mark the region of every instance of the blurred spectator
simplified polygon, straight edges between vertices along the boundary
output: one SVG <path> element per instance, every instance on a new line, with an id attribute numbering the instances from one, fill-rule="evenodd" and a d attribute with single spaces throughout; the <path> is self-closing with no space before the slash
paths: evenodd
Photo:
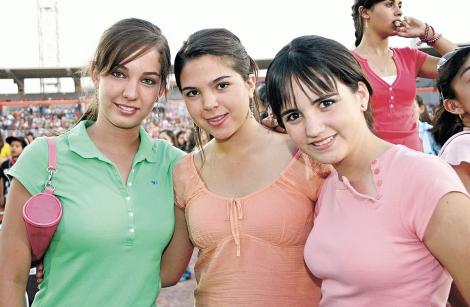
<path id="1" fill-rule="evenodd" d="M 267 97 L 265 83 L 262 83 L 262 84 L 258 86 L 256 90 L 257 90 L 258 96 L 260 99 L 259 109 L 260 117 L 261 120 L 269 116 L 269 113 L 271 113 L 270 108 L 269 101 L 268 103 Z"/>
<path id="2" fill-rule="evenodd" d="M 34 139 L 34 135 L 33 132 L 30 131 L 26 133 L 25 137 L 28 144 L 31 144 Z"/>
<path id="3" fill-rule="evenodd" d="M 4 173 L 9 170 L 16 162 L 18 158 L 21 154 L 23 150 L 27 145 L 25 138 L 11 136 L 6 138 L 6 142 L 10 145 L 11 150 L 11 154 L 9 158 L 2 162 L 0 166 L 0 207 L 5 208 L 6 199 L 8 192 L 10 184 L 8 179 Z"/>
<path id="4" fill-rule="evenodd" d="M 176 145 L 176 140 L 175 135 L 173 131 L 168 129 L 165 129 L 159 132 L 158 138 L 164 140 L 170 144 L 174 146 Z"/>
<path id="5" fill-rule="evenodd" d="M 422 142 L 423 148 L 423 152 L 429 154 L 437 155 L 440 149 L 440 147 L 435 140 L 432 134 L 432 130 L 433 126 L 431 124 L 432 121 L 425 104 L 420 96 L 416 95 L 415 102 L 415 115 L 418 125 L 419 137 Z"/>
<path id="6" fill-rule="evenodd" d="M 10 154 L 10 145 L 4 142 L 3 134 L 0 131 L 0 163 L 4 161 L 9 158 Z"/>
<path id="7" fill-rule="evenodd" d="M 187 143 L 186 138 L 186 131 L 184 130 L 180 130 L 176 133 L 175 140 L 176 138 L 176 142 L 175 146 L 184 151 L 186 151 L 186 147 Z"/>

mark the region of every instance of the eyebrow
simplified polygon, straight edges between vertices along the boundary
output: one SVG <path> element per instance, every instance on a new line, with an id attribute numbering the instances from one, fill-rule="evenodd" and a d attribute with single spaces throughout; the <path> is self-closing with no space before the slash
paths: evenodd
<path id="1" fill-rule="evenodd" d="M 144 75 L 154 75 L 159 77 L 162 75 L 159 73 L 154 71 L 151 71 L 142 73 Z M 127 72 L 128 70 L 128 68 L 124 65 L 119 64 L 115 65 L 112 69 L 113 70 L 117 68 L 126 70 Z"/>
<path id="2" fill-rule="evenodd" d="M 213 84 L 215 84 L 219 82 L 224 79 L 232 77 L 229 75 L 225 75 L 223 76 L 218 77 L 210 82 Z M 182 88 L 181 92 L 188 90 L 193 90 L 197 88 L 193 86 L 189 86 L 187 87 Z"/>
<path id="3" fill-rule="evenodd" d="M 312 105 L 317 103 L 321 101 L 329 98 L 338 94 L 339 93 L 330 93 L 319 97 L 311 102 Z M 296 108 L 291 108 L 286 110 L 280 113 L 281 117 L 282 117 L 287 114 L 296 110 L 298 109 Z"/>

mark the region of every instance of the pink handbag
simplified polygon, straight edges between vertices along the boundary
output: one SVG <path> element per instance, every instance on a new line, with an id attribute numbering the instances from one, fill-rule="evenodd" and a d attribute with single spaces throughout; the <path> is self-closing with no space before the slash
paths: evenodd
<path id="1" fill-rule="evenodd" d="M 23 218 L 26 225 L 27 235 L 31 246 L 32 260 L 36 261 L 41 259 L 47 249 L 61 219 L 62 215 L 62 206 L 58 198 L 53 195 L 54 187 L 52 183 L 53 176 L 56 170 L 56 144 L 54 138 L 48 138 L 48 171 L 49 175 L 46 183 L 44 192 L 36 194 L 27 200 L 23 208 Z"/>

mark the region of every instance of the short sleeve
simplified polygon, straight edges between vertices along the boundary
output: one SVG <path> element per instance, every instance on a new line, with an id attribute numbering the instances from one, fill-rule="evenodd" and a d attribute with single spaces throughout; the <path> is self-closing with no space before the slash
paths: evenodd
<path id="1" fill-rule="evenodd" d="M 409 48 L 414 51 L 416 60 L 416 76 L 418 76 L 419 72 L 421 67 L 425 61 L 428 55 L 425 53 L 419 50 L 414 48 Z"/>
<path id="2" fill-rule="evenodd" d="M 470 163 L 470 133 L 462 133 L 449 141 L 443 148 L 442 152 L 440 152 L 439 156 L 448 163 L 452 165 L 459 165 L 463 162 Z"/>
<path id="3" fill-rule="evenodd" d="M 184 209 L 186 206 L 186 201 L 187 197 L 185 196 L 188 177 L 190 176 L 189 164 L 191 161 L 191 157 L 189 153 L 182 159 L 177 162 L 174 168 L 173 173 L 174 195 L 175 205 L 180 208 Z"/>
<path id="4" fill-rule="evenodd" d="M 48 168 L 48 149 L 47 140 L 45 137 L 41 137 L 34 140 L 30 145 L 26 146 L 24 150 L 13 167 L 9 170 L 7 174 L 10 178 L 14 178 L 20 182 L 28 191 L 32 195 L 42 192 L 48 177 L 47 166 Z"/>
<path id="5" fill-rule="evenodd" d="M 312 202 L 316 202 L 320 193 L 323 182 L 330 172 L 329 166 L 323 165 L 306 154 L 299 152 L 295 156 L 294 161 L 283 176 L 283 180 L 287 182 L 296 190 L 307 196 Z"/>
<path id="6" fill-rule="evenodd" d="M 453 169 L 444 161 L 434 156 L 428 155 L 417 160 L 418 167 L 409 167 L 413 174 L 408 174 L 404 173 L 405 178 L 413 178 L 413 181 L 407 180 L 406 183 L 409 187 L 404 187 L 402 191 L 408 191 L 402 195 L 407 198 L 401 201 L 401 215 L 410 231 L 416 234 L 420 240 L 423 240 L 424 235 L 430 220 L 441 198 L 451 192 L 456 192 L 467 193 L 460 179 Z"/>

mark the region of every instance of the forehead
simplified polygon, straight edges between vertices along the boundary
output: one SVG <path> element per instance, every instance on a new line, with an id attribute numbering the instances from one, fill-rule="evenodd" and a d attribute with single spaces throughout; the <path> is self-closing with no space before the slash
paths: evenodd
<path id="1" fill-rule="evenodd" d="M 233 76 L 238 74 L 232 67 L 232 62 L 228 59 L 223 57 L 211 55 L 205 55 L 192 59 L 186 62 L 182 69 L 181 74 L 181 83 L 184 84 L 188 82 L 192 83 L 201 83 L 210 82 L 219 77 L 223 75 Z"/>
<path id="2" fill-rule="evenodd" d="M 136 51 L 124 60 L 122 66 L 127 67 L 125 68 L 132 69 L 137 68 L 143 70 L 147 72 L 156 72 L 160 73 L 161 69 L 160 58 L 160 54 L 156 48 L 152 48 L 140 55 L 141 50 Z"/>
<path id="3" fill-rule="evenodd" d="M 305 76 L 292 76 L 285 88 L 287 100 L 286 98 L 281 109 L 296 108 L 309 105 L 319 98 L 329 94 L 337 92 L 338 83 L 335 77 L 326 76 L 321 76 L 317 73 L 314 78 L 308 78 Z"/>

